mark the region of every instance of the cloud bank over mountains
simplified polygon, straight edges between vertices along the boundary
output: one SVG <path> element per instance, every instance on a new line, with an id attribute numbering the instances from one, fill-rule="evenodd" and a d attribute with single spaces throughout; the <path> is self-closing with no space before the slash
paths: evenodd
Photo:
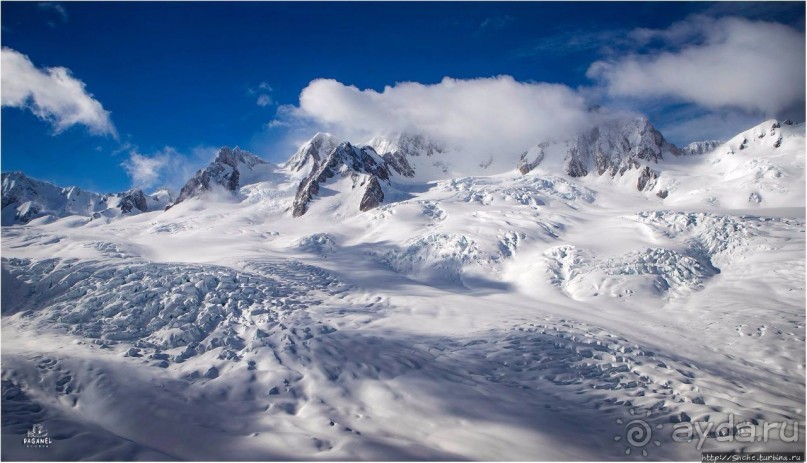
<path id="1" fill-rule="evenodd" d="M 587 109 L 598 104 L 610 108 L 611 115 L 667 104 L 691 104 L 700 121 L 718 119 L 754 121 L 770 117 L 783 117 L 783 112 L 804 106 L 805 58 L 805 33 L 782 24 L 731 17 L 714 18 L 696 15 L 663 29 L 640 28 L 625 32 L 619 40 L 621 50 L 591 64 L 586 73 L 592 85 L 577 88 L 541 82 L 520 82 L 507 75 L 464 80 L 446 77 L 438 83 L 399 82 L 381 90 L 363 89 L 331 79 L 314 79 L 300 94 L 298 105 L 282 105 L 270 126 L 315 128 L 332 132 L 349 140 L 362 141 L 377 133 L 417 130 L 451 146 L 479 151 L 516 153 L 540 141 L 568 138 L 598 122 L 608 110 L 592 112 Z M 680 139 L 694 127 L 686 121 L 673 121 L 667 127 Z M 702 129 L 691 133 L 700 137 Z"/>
<path id="2" fill-rule="evenodd" d="M 480 156 L 480 161 L 484 161 L 484 156 L 502 153 L 518 155 L 520 150 L 542 139 L 563 139 L 573 135 L 592 122 L 585 100 L 568 86 L 556 84 L 519 82 L 509 76 L 465 80 L 446 78 L 435 84 L 405 82 L 385 87 L 381 92 L 371 89 L 362 89 L 330 79 L 313 80 L 301 93 L 299 106 L 288 109 L 286 117 L 290 115 L 354 141 L 365 141 L 375 135 L 397 132 L 412 132 L 424 134 L 466 154 Z"/>

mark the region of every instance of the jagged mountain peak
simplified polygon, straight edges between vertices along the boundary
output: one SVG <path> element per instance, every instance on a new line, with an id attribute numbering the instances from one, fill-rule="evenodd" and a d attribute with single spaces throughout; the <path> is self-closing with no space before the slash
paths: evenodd
<path id="1" fill-rule="evenodd" d="M 306 174 L 317 168 L 318 164 L 339 144 L 339 140 L 330 133 L 318 132 L 309 140 L 301 145 L 295 154 L 284 164 L 292 172 L 302 172 Z"/>
<path id="2" fill-rule="evenodd" d="M 665 155 L 679 156 L 683 153 L 679 148 L 668 142 L 646 117 L 614 118 L 608 119 L 572 139 L 562 143 L 540 143 L 521 155 L 516 169 L 523 174 L 528 173 L 544 161 L 548 151 L 561 151 L 553 154 L 563 157 L 562 169 L 564 173 L 572 177 L 584 177 L 588 175 L 602 175 L 607 174 L 613 177 L 621 176 L 631 169 L 641 169 L 637 185 L 638 190 L 652 190 L 655 186 L 659 173 L 650 167 L 662 161 Z"/>
<path id="3" fill-rule="evenodd" d="M 384 160 L 389 167 L 399 175 L 410 178 L 415 177 L 418 164 L 435 165 L 441 161 L 429 161 L 421 160 L 417 163 L 415 158 L 430 158 L 444 153 L 448 150 L 444 145 L 433 140 L 425 135 L 412 132 L 394 132 L 383 135 L 379 135 L 371 139 L 368 143 Z"/>
<path id="4" fill-rule="evenodd" d="M 267 164 L 267 162 L 255 155 L 245 150 L 240 149 L 238 146 L 232 148 L 225 146 L 219 150 L 214 162 L 215 163 L 222 163 L 230 166 L 236 168 L 240 163 L 250 167 L 260 164 Z"/>
<path id="5" fill-rule="evenodd" d="M 351 190 L 359 187 L 364 189 L 362 195 L 359 206 L 359 210 L 364 211 L 377 207 L 384 199 L 382 183 L 389 184 L 390 173 L 384 161 L 371 146 L 356 147 L 346 140 L 332 150 L 307 177 L 302 180 L 298 188 L 293 204 L 293 216 L 298 217 L 304 215 L 307 211 L 310 203 L 320 192 L 320 186 L 337 177 L 344 178 L 350 177 L 352 184 Z"/>
<path id="6" fill-rule="evenodd" d="M 403 131 L 405 132 L 395 132 L 384 135 L 379 135 L 371 139 L 367 144 L 374 148 L 380 155 L 397 152 L 409 156 L 431 156 L 447 151 L 443 144 L 437 142 L 422 134 Z"/>
<path id="7" fill-rule="evenodd" d="M 261 166 L 271 167 L 270 163 L 249 152 L 238 147 L 230 148 L 225 146 L 220 149 L 215 159 L 205 168 L 198 171 L 182 188 L 175 202 L 168 207 L 178 204 L 192 197 L 198 196 L 217 187 L 232 192 L 237 191 L 242 184 L 249 183 L 255 179 L 254 175 L 250 175 Z"/>

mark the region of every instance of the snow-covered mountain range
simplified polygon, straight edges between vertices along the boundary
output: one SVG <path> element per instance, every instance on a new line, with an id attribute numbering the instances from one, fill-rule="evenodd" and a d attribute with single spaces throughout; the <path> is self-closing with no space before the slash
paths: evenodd
<path id="1" fill-rule="evenodd" d="M 694 459 L 704 450 L 791 450 L 804 448 L 805 338 L 805 125 L 768 120 L 723 142 L 707 141 L 676 148 L 644 118 L 609 121 L 568 140 L 538 140 L 522 153 L 491 153 L 496 162 L 468 164 L 459 149 L 415 133 L 380 134 L 363 144 L 319 132 L 281 165 L 271 163 L 238 148 L 223 148 L 174 195 L 166 189 L 101 195 L 32 179 L 19 172 L 2 174 L 2 302 L 3 458 L 28 456 L 20 436 L 39 422 L 59 438 L 38 457 L 119 459 L 590 460 L 635 458 Z M 771 421 L 793 426 L 761 443 L 718 438 L 714 426 L 747 421 L 757 433 Z M 627 441 L 627 424 L 639 417 L 653 431 L 649 446 Z M 671 427 L 688 423 L 692 427 L 694 442 L 676 441 Z"/>
<path id="2" fill-rule="evenodd" d="M 60 218 L 75 215 L 97 218 L 102 217 L 117 217 L 124 214 L 161 210 L 173 201 L 169 189 L 162 188 L 146 196 L 140 188 L 114 194 L 101 194 L 85 191 L 75 186 L 63 188 L 44 181 L 33 179 L 20 172 L 2 173 L 2 224 L 26 223 L 36 217 Z"/>
<path id="3" fill-rule="evenodd" d="M 337 186 L 341 179 L 350 177 L 348 191 L 358 190 L 356 209 L 363 212 L 390 201 L 389 190 L 399 186 L 396 197 L 406 197 L 399 192 L 415 182 L 427 183 L 450 178 L 450 174 L 462 170 L 456 166 L 459 156 L 449 156 L 450 151 L 420 135 L 401 133 L 375 137 L 366 145 L 353 145 L 326 133 L 317 133 L 281 166 L 274 165 L 240 148 L 223 147 L 211 163 L 188 180 L 173 201 L 171 192 L 164 188 L 148 195 L 136 189 L 121 193 L 102 195 L 83 191 L 76 187 L 59 188 L 49 183 L 28 178 L 21 172 L 3 173 L 3 224 L 24 223 L 38 216 L 64 217 L 70 215 L 115 217 L 121 214 L 158 210 L 217 191 L 237 194 L 242 187 L 284 175 L 289 182 L 299 182 L 291 209 L 293 217 L 303 216 L 323 185 Z M 783 169 L 799 168 L 799 159 L 788 160 L 776 153 L 790 153 L 791 147 L 780 148 L 785 138 L 793 138 L 786 143 L 797 150 L 803 142 L 803 126 L 769 120 L 732 138 L 727 142 L 712 141 L 694 142 L 683 148 L 670 144 L 644 117 L 611 121 L 564 142 L 540 142 L 514 159 L 514 170 L 526 176 L 541 165 L 542 172 L 574 178 L 586 177 L 619 179 L 628 175 L 640 192 L 653 192 L 663 200 L 688 176 L 696 176 L 713 170 L 715 175 L 727 174 L 723 168 L 739 169 L 729 177 L 747 177 L 742 196 L 755 205 L 765 200 L 762 191 L 784 192 L 785 186 L 768 185 L 761 180 L 768 177 L 779 179 Z M 693 164 L 679 157 L 710 154 L 710 162 L 697 161 L 691 172 L 681 172 L 681 165 Z M 743 166 L 736 165 L 734 153 L 750 148 L 741 158 Z M 775 159 L 782 161 L 776 167 L 769 164 Z M 697 198 L 711 203 L 717 198 Z M 760 149 L 765 157 L 754 157 Z M 789 195 L 782 204 L 791 204 Z M 786 183 L 799 184 L 797 178 Z M 503 172 L 488 172 L 493 176 Z M 775 200 L 767 206 L 778 205 Z"/>

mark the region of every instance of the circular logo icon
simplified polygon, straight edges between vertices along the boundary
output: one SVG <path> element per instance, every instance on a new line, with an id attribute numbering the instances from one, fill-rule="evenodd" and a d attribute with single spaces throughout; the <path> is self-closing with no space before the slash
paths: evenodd
<path id="1" fill-rule="evenodd" d="M 633 449 L 640 449 L 643 456 L 648 456 L 647 446 L 652 442 L 657 447 L 661 445 L 661 441 L 653 440 L 654 429 L 659 430 L 664 426 L 660 424 L 653 426 L 648 422 L 652 412 L 648 410 L 643 417 L 637 417 L 626 422 L 621 419 L 616 419 L 616 423 L 624 426 L 623 434 L 614 436 L 614 441 L 620 442 L 624 440 L 628 445 L 625 451 L 625 455 L 630 455 Z M 639 415 L 635 409 L 630 409 L 630 414 L 633 416 Z"/>

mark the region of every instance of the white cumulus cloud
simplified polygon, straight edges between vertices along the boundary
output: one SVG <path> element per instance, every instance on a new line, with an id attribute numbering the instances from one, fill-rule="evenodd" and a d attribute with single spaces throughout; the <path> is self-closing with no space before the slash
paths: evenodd
<path id="1" fill-rule="evenodd" d="M 57 133 L 77 124 L 85 125 L 92 134 L 118 136 L 111 119 L 110 115 L 96 99 L 86 91 L 84 82 L 73 77 L 68 69 L 63 67 L 37 68 L 26 55 L 5 46 L 0 53 L 0 58 L 2 69 L 2 106 L 25 108 L 30 110 L 39 118 L 49 122 Z"/>
<path id="2" fill-rule="evenodd" d="M 731 108 L 774 115 L 805 100 L 805 34 L 782 24 L 729 17 L 716 19 L 699 16 L 672 25 L 664 30 L 636 29 L 631 36 L 639 44 L 662 45 L 662 49 L 651 52 L 637 53 L 593 63 L 588 70 L 588 76 L 601 82 L 612 97 L 671 98 L 696 104 L 709 109 Z"/>
<path id="3" fill-rule="evenodd" d="M 385 87 L 381 92 L 371 89 L 362 89 L 330 79 L 318 79 L 311 82 L 301 93 L 298 107 L 283 106 L 278 111 L 280 120 L 294 125 L 311 124 L 355 142 L 365 141 L 374 135 L 409 131 L 424 134 L 476 160 L 505 158 L 510 162 L 524 150 L 538 142 L 548 140 L 561 140 L 577 133 L 589 123 L 591 118 L 583 98 L 567 86 L 547 83 L 520 82 L 508 76 L 464 80 L 447 78 L 435 84 L 405 82 Z"/>

